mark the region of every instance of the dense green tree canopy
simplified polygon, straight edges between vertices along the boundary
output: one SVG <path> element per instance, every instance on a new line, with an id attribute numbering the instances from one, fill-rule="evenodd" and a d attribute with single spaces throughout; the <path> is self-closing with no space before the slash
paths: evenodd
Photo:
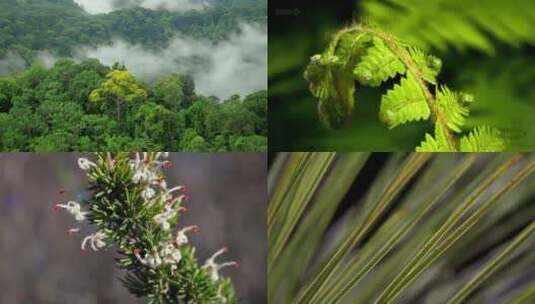
<path id="1" fill-rule="evenodd" d="M 20 55 L 29 66 L 38 51 L 48 50 L 57 56 L 70 56 L 75 46 L 93 46 L 111 43 L 113 39 L 118 38 L 130 43 L 139 44 L 152 49 L 164 48 L 173 36 L 179 32 L 185 35 L 217 41 L 221 40 L 238 27 L 239 22 L 266 22 L 266 0 L 215 0 L 210 8 L 200 11 L 194 10 L 182 12 L 174 12 L 163 10 L 152 10 L 139 7 L 133 7 L 114 11 L 108 14 L 89 15 L 72 0 L 1 0 L 0 5 L 0 60 L 10 52 Z"/>
<path id="2" fill-rule="evenodd" d="M 128 70 L 108 68 L 94 59 L 79 63 L 66 59 L 61 59 L 49 70 L 36 63 L 24 72 L 0 78 L 0 150 L 7 151 L 121 151 L 144 150 L 195 151 L 265 151 L 267 147 L 267 91 L 262 91 L 251 94 L 243 98 L 237 95 L 223 101 L 195 94 L 192 78 L 182 75 L 164 76 L 153 84 L 148 84 L 138 81 Z"/>

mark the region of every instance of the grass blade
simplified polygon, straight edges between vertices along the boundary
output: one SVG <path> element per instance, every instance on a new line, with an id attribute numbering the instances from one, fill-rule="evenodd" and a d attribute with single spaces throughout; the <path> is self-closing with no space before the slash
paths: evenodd
<path id="1" fill-rule="evenodd" d="M 344 271 L 344 274 L 335 287 L 331 288 L 329 294 L 322 298 L 323 300 L 328 299 L 333 303 L 339 303 L 351 288 L 355 285 L 379 263 L 410 230 L 414 228 L 417 223 L 430 211 L 435 207 L 442 197 L 454 184 L 474 163 L 476 159 L 475 155 L 471 155 L 463 161 L 446 177 L 444 182 L 438 184 L 425 200 L 430 202 L 424 204 L 423 208 L 418 208 L 408 223 L 405 224 L 401 229 L 398 227 L 393 231 L 387 231 L 392 233 L 389 239 L 381 240 L 382 246 L 380 247 L 370 251 L 374 254 L 370 257 L 366 257 L 362 260 L 366 261 L 364 265 L 361 263 L 355 263 Z M 398 213 L 391 217 L 400 216 L 403 211 L 399 209 Z"/>
<path id="2" fill-rule="evenodd" d="M 329 223 L 339 203 L 342 199 L 360 170 L 364 165 L 369 156 L 369 153 L 351 153 L 340 156 L 333 165 L 333 168 L 326 178 L 324 183 L 318 189 L 318 193 L 295 233 L 287 245 L 284 251 L 277 263 L 268 265 L 269 294 L 272 298 L 276 296 L 277 303 L 285 303 L 289 302 L 290 292 L 298 287 L 298 280 L 301 274 L 309 262 L 319 243 L 324 230 Z M 284 280 L 285 284 L 276 291 L 274 290 L 280 280 Z"/>
<path id="3" fill-rule="evenodd" d="M 464 302 L 469 295 L 483 283 L 486 279 L 492 275 L 511 257 L 515 250 L 519 248 L 535 231 L 535 221 L 534 221 L 520 232 L 510 244 L 506 248 L 490 261 L 487 264 L 475 277 L 471 280 L 451 299 L 446 304 L 459 304 Z"/>
<path id="4" fill-rule="evenodd" d="M 535 168 L 535 163 L 531 162 L 528 166 L 523 169 L 518 173 L 504 186 L 498 191 L 494 193 L 492 197 L 483 204 L 467 219 L 463 221 L 462 217 L 475 202 L 476 197 L 471 197 L 455 210 L 446 222 L 432 237 L 423 247 L 417 259 L 412 259 L 406 268 L 393 282 L 390 286 L 386 288 L 377 300 L 378 303 L 394 303 L 401 293 L 425 270 L 440 256 L 471 228 L 495 203 L 503 194 L 509 191 L 521 182 L 531 174 Z M 503 167 L 508 168 L 521 159 L 517 156 L 513 156 Z M 487 185 L 486 181 L 483 186 Z"/>
<path id="5" fill-rule="evenodd" d="M 297 303 L 309 303 L 320 287 L 324 285 L 327 280 L 332 276 L 335 268 L 355 245 L 359 243 L 388 207 L 394 198 L 406 184 L 430 158 L 431 154 L 421 153 L 414 153 L 409 156 L 400 169 L 398 174 L 385 190 L 373 208 L 369 213 L 366 219 L 362 224 L 355 228 L 346 240 L 341 246 L 327 262 L 304 291 L 298 298 Z"/>
<path id="6" fill-rule="evenodd" d="M 268 230 L 268 237 L 270 245 L 270 249 L 268 259 L 268 265 L 272 265 L 278 257 L 300 218 L 315 191 L 334 158 L 336 153 L 311 153 L 311 155 L 306 161 L 305 167 L 301 173 L 297 183 L 291 189 L 285 197 L 292 202 L 284 205 L 287 206 L 285 214 L 280 216 L 281 222 L 279 230 L 275 232 Z"/>

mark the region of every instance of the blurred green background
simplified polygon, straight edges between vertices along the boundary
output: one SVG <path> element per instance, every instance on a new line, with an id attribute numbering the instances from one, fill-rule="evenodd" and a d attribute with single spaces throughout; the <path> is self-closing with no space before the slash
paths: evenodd
<path id="1" fill-rule="evenodd" d="M 386 151 L 413 150 L 424 137 L 425 132 L 432 132 L 432 125 L 427 122 L 412 123 L 389 130 L 378 120 L 379 98 L 393 83 L 388 84 L 379 89 L 357 87 L 355 110 L 349 126 L 338 130 L 329 130 L 320 123 L 316 111 L 317 104 L 308 91 L 303 72 L 311 56 L 324 50 L 333 33 L 354 21 L 373 23 L 424 49 L 441 58 L 444 64 L 438 82 L 474 95 L 475 99 L 467 126 L 467 131 L 475 125 L 484 124 L 500 128 L 509 141 L 508 151 L 529 151 L 535 149 L 535 21 L 535 2 L 528 0 L 499 1 L 495 0 L 478 1 L 474 0 L 366 0 L 320 1 L 270 0 L 269 5 L 269 132 L 270 136 L 269 149 L 275 151 Z"/>

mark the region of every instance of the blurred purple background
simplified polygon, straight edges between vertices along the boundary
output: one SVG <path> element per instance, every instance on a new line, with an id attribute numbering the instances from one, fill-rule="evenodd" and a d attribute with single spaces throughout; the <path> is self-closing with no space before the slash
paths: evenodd
<path id="1" fill-rule="evenodd" d="M 123 275 L 114 268 L 114 250 L 80 253 L 80 243 L 85 233 L 69 237 L 66 233 L 67 229 L 76 226 L 73 218 L 65 212 L 55 212 L 51 209 L 56 202 L 79 199 L 87 185 L 84 173 L 77 166 L 76 161 L 80 154 L 72 153 L 39 154 L 25 153 L 0 153 L 0 303 L 73 303 L 77 304 L 108 303 L 145 303 L 128 293 L 117 279 Z M 266 153 L 202 154 L 172 153 L 170 157 L 175 167 L 165 170 L 169 185 L 182 184 L 188 187 L 191 199 L 186 205 L 189 211 L 182 218 L 182 225 L 195 224 L 200 226 L 201 232 L 190 239 L 197 248 L 197 256 L 201 263 L 215 251 L 226 244 L 231 250 L 225 258 L 238 260 L 241 264 L 239 269 L 230 268 L 222 271 L 223 275 L 232 277 L 240 299 L 240 303 L 266 303 L 266 264 L 267 244 L 265 227 L 266 195 Z M 68 192 L 62 195 L 57 192 L 64 187 Z"/>

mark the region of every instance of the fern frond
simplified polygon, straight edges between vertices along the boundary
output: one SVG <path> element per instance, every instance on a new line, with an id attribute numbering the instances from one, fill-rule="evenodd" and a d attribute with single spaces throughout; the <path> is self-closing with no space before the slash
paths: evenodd
<path id="1" fill-rule="evenodd" d="M 432 1 L 410 0 L 386 0 L 382 1 L 370 0 L 360 1 L 361 18 L 373 20 L 382 27 L 398 35 L 405 40 L 425 49 L 434 48 L 445 51 L 450 45 L 460 50 L 468 48 L 477 49 L 489 54 L 494 53 L 493 39 L 512 45 L 518 45 L 522 43 L 535 44 L 535 31 L 533 30 L 535 17 L 532 0 L 515 0 L 511 1 L 489 0 L 483 2 L 478 0 L 442 0 Z"/>
<path id="2" fill-rule="evenodd" d="M 310 83 L 309 88 L 314 97 L 319 98 L 318 111 L 320 119 L 325 125 L 335 128 L 343 125 L 349 115 L 352 111 L 354 102 L 353 96 L 355 88 L 352 79 L 347 79 L 341 71 L 334 69 L 335 65 L 339 64 L 337 57 L 326 55 L 323 57 L 320 55 L 316 55 L 311 59 L 311 63 L 307 68 L 305 72 L 305 77 Z"/>
<path id="3" fill-rule="evenodd" d="M 380 107 L 379 116 L 382 121 L 387 124 L 389 128 L 393 128 L 399 125 L 412 121 L 428 119 L 431 113 L 423 92 L 413 74 L 409 72 L 406 77 L 402 78 L 401 83 L 394 85 L 393 89 L 388 91 L 382 98 Z"/>
<path id="4" fill-rule="evenodd" d="M 500 131 L 496 129 L 487 126 L 483 126 L 475 129 L 467 135 L 461 138 L 460 145 L 460 150 L 463 152 L 492 152 L 501 151 L 505 149 L 506 143 Z"/>
<path id="5" fill-rule="evenodd" d="M 461 132 L 461 126 L 464 126 L 465 120 L 469 113 L 469 110 L 465 102 L 467 100 L 471 100 L 471 96 L 466 96 L 462 98 L 460 94 L 452 91 L 446 86 L 442 86 L 438 91 L 436 95 L 437 96 L 436 103 L 437 101 L 437 106 L 441 114 L 445 118 L 447 122 L 447 126 L 452 130 L 456 132 Z"/>
<path id="6" fill-rule="evenodd" d="M 321 121 L 329 127 L 337 128 L 342 126 L 353 111 L 355 87 L 352 71 L 352 67 L 356 59 L 365 46 L 369 41 L 369 35 L 361 33 L 356 35 L 347 33 L 340 33 L 333 41 L 324 53 L 312 56 L 310 64 L 306 69 L 304 75 L 305 79 L 310 82 L 309 88 L 314 97 L 319 98 L 318 110 Z"/>
<path id="7" fill-rule="evenodd" d="M 441 124 L 435 124 L 435 135 L 434 137 L 429 134 L 425 134 L 425 140 L 421 143 L 419 147 L 416 148 L 416 152 L 454 152 L 456 151 L 455 147 L 452 147 L 447 139 L 446 135 Z"/>
<path id="8" fill-rule="evenodd" d="M 442 65 L 442 61 L 438 58 L 434 56 L 424 53 L 420 48 L 410 47 L 408 50 L 413 60 L 417 67 L 421 72 L 422 78 L 428 82 L 432 84 L 436 84 L 436 78 L 441 69 Z"/>
<path id="9" fill-rule="evenodd" d="M 391 52 L 381 39 L 375 37 L 373 40 L 373 46 L 369 48 L 366 54 L 356 66 L 354 70 L 354 74 L 359 82 L 365 85 L 369 85 L 373 87 L 378 87 L 382 82 L 399 74 L 405 74 L 405 67 L 396 55 Z"/>
<path id="10" fill-rule="evenodd" d="M 458 93 L 444 86 L 432 93 L 429 85 L 437 86 L 437 77 L 442 65 L 441 60 L 401 41 L 387 33 L 375 28 L 356 24 L 337 33 L 323 54 L 311 57 L 311 61 L 305 72 L 305 78 L 309 81 L 312 94 L 319 99 L 318 108 L 320 120 L 332 127 L 342 126 L 352 112 L 354 105 L 355 79 L 361 84 L 374 87 L 399 74 L 404 75 L 398 84 L 382 96 L 379 112 L 379 119 L 391 129 L 407 122 L 431 119 L 439 132 L 433 137 L 429 134 L 417 151 L 456 151 L 460 141 L 453 132 L 460 133 L 469 113 L 467 105 L 474 99 L 471 95 Z M 501 140 L 498 136 L 495 141 L 478 141 L 475 147 L 480 151 L 501 151 L 506 146 L 496 144 Z M 486 142 L 492 146 L 485 147 Z M 469 142 L 475 140 L 468 138 Z"/>

